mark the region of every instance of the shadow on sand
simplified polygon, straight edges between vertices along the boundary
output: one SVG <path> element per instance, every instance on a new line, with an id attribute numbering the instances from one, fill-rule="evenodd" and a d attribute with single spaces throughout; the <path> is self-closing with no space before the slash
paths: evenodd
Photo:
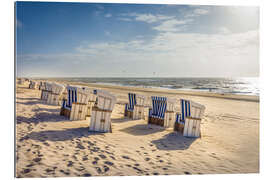
<path id="1" fill-rule="evenodd" d="M 22 140 L 27 139 L 31 139 L 35 140 L 42 141 L 42 142 L 47 140 L 50 141 L 63 141 L 75 139 L 75 138 L 88 137 L 92 135 L 105 135 L 102 133 L 89 131 L 89 127 L 79 127 L 81 128 L 76 128 L 60 130 L 41 131 L 39 132 L 32 132 L 29 134 L 23 137 Z"/>
<path id="2" fill-rule="evenodd" d="M 112 119 L 112 123 L 123 123 L 131 121 L 136 121 L 141 120 L 143 119 L 134 119 L 126 117 L 121 117 L 123 118 Z"/>
<path id="3" fill-rule="evenodd" d="M 189 148 L 190 146 L 197 138 L 189 138 L 185 137 L 179 133 L 177 132 L 172 132 L 168 134 L 167 134 L 160 139 L 151 141 L 151 143 L 155 144 L 157 148 L 157 149 L 162 150 L 184 150 Z"/>
<path id="4" fill-rule="evenodd" d="M 17 124 L 24 123 L 34 123 L 36 124 L 42 122 L 55 122 L 66 121 L 70 121 L 67 117 L 63 116 L 60 116 L 59 112 L 56 111 L 58 110 L 49 109 L 48 112 L 42 112 L 35 114 L 37 115 L 29 118 L 28 118 L 21 116 L 16 116 Z M 51 113 L 48 113 L 49 112 Z"/>
<path id="5" fill-rule="evenodd" d="M 164 129 L 163 127 L 151 125 L 145 124 L 137 124 L 137 125 L 125 128 L 120 130 L 120 131 L 134 135 L 139 136 L 141 136 L 155 133 L 163 131 Z"/>

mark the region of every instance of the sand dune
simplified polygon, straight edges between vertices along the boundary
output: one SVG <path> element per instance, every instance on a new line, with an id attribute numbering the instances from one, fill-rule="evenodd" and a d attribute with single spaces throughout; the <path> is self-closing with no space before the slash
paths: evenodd
<path id="1" fill-rule="evenodd" d="M 88 131 L 89 119 L 82 121 L 71 121 L 59 114 L 60 107 L 47 104 L 39 99 L 41 93 L 37 90 L 32 90 L 22 85 L 17 85 L 16 94 L 16 163 L 16 177 L 49 177 L 72 176 L 108 176 L 141 175 L 200 174 L 233 173 L 259 173 L 259 103 L 257 97 L 234 96 L 220 95 L 216 97 L 198 93 L 181 93 L 177 91 L 169 92 L 154 89 L 132 88 L 132 90 L 148 97 L 154 94 L 162 95 L 179 99 L 180 97 L 191 99 L 206 106 L 205 116 L 201 124 L 202 137 L 197 139 L 184 137 L 171 129 L 166 129 L 153 125 L 147 125 L 147 120 L 133 120 L 124 118 L 124 102 L 127 102 L 127 92 L 131 90 L 125 87 L 117 88 L 108 86 L 96 85 L 100 88 L 107 89 L 117 96 L 117 102 L 112 115 L 112 133 L 96 133 Z M 149 109 L 145 108 L 145 116 Z M 176 109 L 180 109 L 178 104 Z"/>

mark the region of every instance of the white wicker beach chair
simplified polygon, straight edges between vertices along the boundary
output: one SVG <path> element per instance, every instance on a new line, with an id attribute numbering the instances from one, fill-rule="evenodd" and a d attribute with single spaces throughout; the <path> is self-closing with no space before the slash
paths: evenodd
<path id="1" fill-rule="evenodd" d="M 95 104 L 92 109 L 92 113 L 89 127 L 89 131 L 104 132 L 112 132 L 111 125 L 111 114 L 114 106 L 116 102 L 116 97 L 108 92 L 106 91 L 100 90 L 96 90 L 97 97 L 97 101 Z"/>
<path id="2" fill-rule="evenodd" d="M 167 128 L 172 127 L 174 126 L 175 116 L 175 110 L 174 108 L 176 100 L 164 97 L 162 97 L 152 96 L 152 108 L 149 109 L 148 119 L 148 123 L 150 124 L 154 124 L 162 126 Z"/>
<path id="3" fill-rule="evenodd" d="M 201 133 L 200 128 L 200 124 L 205 110 L 205 106 L 194 102 L 194 101 L 182 99 L 180 99 L 180 113 L 176 113 L 176 119 L 175 126 L 175 130 L 180 132 L 183 133 L 184 136 L 191 137 L 199 137 Z"/>
<path id="4" fill-rule="evenodd" d="M 52 87 L 51 92 L 48 92 L 48 94 L 47 103 L 53 105 L 59 105 L 60 103 L 60 98 L 65 88 L 65 86 L 61 84 L 53 83 L 52 82 Z"/>

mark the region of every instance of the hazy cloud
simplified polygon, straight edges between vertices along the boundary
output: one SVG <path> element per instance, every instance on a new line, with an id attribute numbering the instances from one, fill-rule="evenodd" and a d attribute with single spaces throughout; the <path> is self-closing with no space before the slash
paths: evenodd
<path id="1" fill-rule="evenodd" d="M 112 17 L 112 14 L 108 14 L 110 13 L 106 14 L 103 16 L 107 18 Z"/>

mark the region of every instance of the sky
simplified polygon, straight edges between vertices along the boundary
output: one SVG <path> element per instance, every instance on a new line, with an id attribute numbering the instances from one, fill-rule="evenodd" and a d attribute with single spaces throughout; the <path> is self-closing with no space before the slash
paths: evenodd
<path id="1" fill-rule="evenodd" d="M 259 7 L 235 6 L 165 5 L 136 4 L 84 3 L 27 2 L 15 2 L 15 8 L 16 16 L 15 20 L 16 36 L 16 62 L 17 76 L 22 77 L 259 77 Z"/>

